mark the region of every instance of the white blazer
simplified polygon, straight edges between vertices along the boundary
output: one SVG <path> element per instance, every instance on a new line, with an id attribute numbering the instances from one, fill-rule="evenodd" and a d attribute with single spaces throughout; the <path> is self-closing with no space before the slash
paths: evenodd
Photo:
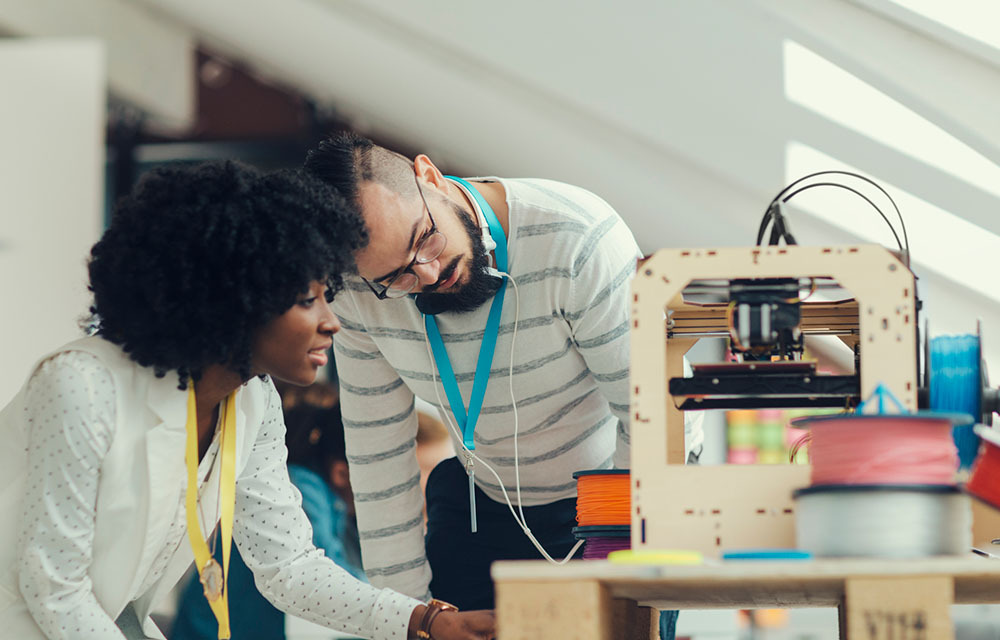
<path id="1" fill-rule="evenodd" d="M 155 639 L 163 637 L 148 615 L 153 605 L 174 586 L 194 560 L 186 539 L 180 544 L 159 580 L 143 593 L 136 593 L 164 545 L 178 505 L 178 493 L 185 477 L 187 392 L 178 389 L 176 373 L 160 378 L 130 359 L 119 347 L 95 336 L 71 343 L 55 353 L 77 350 L 93 354 L 103 363 L 113 378 L 116 401 L 116 425 L 110 448 L 101 463 L 89 576 L 95 600 L 113 621 L 131 604 L 145 634 Z M 357 581 L 312 544 L 312 529 L 301 507 L 301 497 L 288 478 L 280 398 L 271 382 L 253 378 L 240 388 L 236 405 L 236 515 L 232 533 L 261 593 L 279 609 L 325 626 L 380 640 L 405 640 L 410 616 L 420 601 Z M 27 470 L 26 385 L 0 415 L 0 570 L 0 635 L 21 640 L 44 639 L 18 587 L 17 543 Z M 205 513 L 217 513 L 218 465 L 211 472 L 201 496 Z M 205 538 L 215 526 L 215 521 L 202 525 Z M 33 371 L 52 354 L 36 363 Z"/>
<path id="2" fill-rule="evenodd" d="M 71 343 L 55 353 L 77 350 L 96 355 L 112 375 L 116 391 L 116 427 L 113 442 L 102 465 L 98 493 L 92 564 L 89 571 L 96 599 L 113 621 L 135 597 L 134 608 L 147 636 L 163 637 L 147 617 L 152 605 L 180 579 L 194 558 L 185 538 L 159 581 L 143 595 L 135 593 L 164 544 L 177 504 L 177 495 L 187 473 L 184 461 L 187 392 L 179 390 L 175 372 L 158 379 L 149 368 L 136 364 L 118 347 L 95 336 Z M 45 638 L 28 611 L 18 588 L 16 551 L 26 467 L 25 386 L 0 415 L 0 551 L 0 629 L 5 637 L 26 639 Z M 254 377 L 239 391 L 237 406 L 237 478 L 245 467 L 268 406 L 272 386 Z M 203 498 L 206 513 L 217 513 L 218 466 L 212 470 Z M 54 354 L 50 354 L 34 365 L 32 374 L 42 362 Z"/>

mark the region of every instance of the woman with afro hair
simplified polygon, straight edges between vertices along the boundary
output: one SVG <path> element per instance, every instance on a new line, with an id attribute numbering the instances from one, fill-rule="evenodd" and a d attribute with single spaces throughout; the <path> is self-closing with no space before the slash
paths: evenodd
<path id="1" fill-rule="evenodd" d="M 92 333 L 41 358 L 12 402 L 0 414 L 0 635 L 11 638 L 163 638 L 148 613 L 182 576 L 194 560 L 222 638 L 229 638 L 226 576 L 228 553 L 220 564 L 211 557 L 215 546 L 236 543 L 261 592 L 278 608 L 322 625 L 371 638 L 429 637 L 452 640 L 493 637 L 492 612 L 455 612 L 357 581 L 313 546 L 310 527 L 288 475 L 281 406 L 272 379 L 303 385 L 312 384 L 341 325 L 328 306 L 355 251 L 367 241 L 359 219 L 345 214 L 347 205 L 326 187 L 294 172 L 263 174 L 235 161 L 151 171 L 116 208 L 109 228 L 92 249 L 89 264 Z"/>

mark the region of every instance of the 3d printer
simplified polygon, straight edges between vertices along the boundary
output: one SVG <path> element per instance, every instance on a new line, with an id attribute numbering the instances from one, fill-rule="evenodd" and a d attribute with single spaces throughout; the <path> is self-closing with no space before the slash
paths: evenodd
<path id="1" fill-rule="evenodd" d="M 909 251 L 897 234 L 898 253 L 877 245 L 799 246 L 789 232 L 780 206 L 796 194 L 819 185 L 847 188 L 878 208 L 859 191 L 835 182 L 799 183 L 824 174 L 850 175 L 885 191 L 865 177 L 837 171 L 809 175 L 789 185 L 768 205 L 754 248 L 664 249 L 641 263 L 633 283 L 631 351 L 632 493 L 632 548 L 694 548 L 712 557 L 725 548 L 794 547 L 793 489 L 810 484 L 808 465 L 755 465 L 685 466 L 684 411 L 712 409 L 816 407 L 854 407 L 880 384 L 889 389 L 910 412 L 927 406 L 933 369 L 925 362 L 921 376 L 918 319 L 920 304 L 909 262 Z M 854 372 L 843 375 L 823 374 L 802 357 L 806 336 L 835 336 L 854 351 Z M 684 377 L 683 356 L 701 338 L 723 338 L 736 361 L 693 365 L 693 376 Z M 984 373 L 977 392 L 984 423 L 1000 406 L 997 390 L 987 387 Z M 760 244 L 769 225 L 772 229 L 769 245 Z"/>

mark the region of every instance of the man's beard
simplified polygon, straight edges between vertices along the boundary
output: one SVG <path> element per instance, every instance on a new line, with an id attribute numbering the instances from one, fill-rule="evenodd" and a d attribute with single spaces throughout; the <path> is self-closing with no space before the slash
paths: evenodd
<path id="1" fill-rule="evenodd" d="M 450 278 L 461 262 L 461 256 L 456 257 L 441 274 L 437 283 L 426 288 L 417 297 L 417 306 L 424 313 L 432 315 L 443 312 L 466 313 L 476 310 L 494 296 L 503 280 L 488 273 L 489 259 L 481 235 L 481 230 L 473 221 L 472 215 L 457 205 L 452 205 L 470 240 L 472 257 L 469 263 L 469 281 L 456 290 L 440 293 L 433 292 L 440 284 Z"/>

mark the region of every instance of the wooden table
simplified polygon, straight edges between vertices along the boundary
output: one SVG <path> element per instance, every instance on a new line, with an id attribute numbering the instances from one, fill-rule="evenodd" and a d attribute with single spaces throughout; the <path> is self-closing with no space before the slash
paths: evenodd
<path id="1" fill-rule="evenodd" d="M 839 607 L 841 637 L 853 640 L 933 640 L 954 638 L 949 606 L 955 603 L 1000 603 L 1000 560 L 969 556 L 904 560 L 866 559 L 828 559 L 808 561 L 743 561 L 715 562 L 694 566 L 645 566 L 613 564 L 605 561 L 574 561 L 559 567 L 543 561 L 496 562 L 491 570 L 496 587 L 499 640 L 577 639 L 582 640 L 655 640 L 658 636 L 657 609 Z"/>

